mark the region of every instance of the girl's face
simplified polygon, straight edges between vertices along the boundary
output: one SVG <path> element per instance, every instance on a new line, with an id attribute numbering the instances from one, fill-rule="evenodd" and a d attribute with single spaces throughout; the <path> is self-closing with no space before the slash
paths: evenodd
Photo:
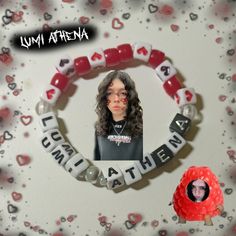
<path id="1" fill-rule="evenodd" d="M 107 106 L 110 111 L 112 114 L 114 120 L 119 120 L 123 119 L 126 115 L 127 107 L 128 105 L 127 92 L 125 88 L 125 86 L 121 80 L 116 78 L 112 81 L 107 90 L 107 94 L 106 99 L 107 97 Z"/>
<path id="2" fill-rule="evenodd" d="M 203 198 L 205 194 L 206 190 L 206 185 L 204 181 L 199 179 L 195 180 L 192 184 L 192 193 L 194 197 L 195 197 L 197 201 L 202 201 Z"/>

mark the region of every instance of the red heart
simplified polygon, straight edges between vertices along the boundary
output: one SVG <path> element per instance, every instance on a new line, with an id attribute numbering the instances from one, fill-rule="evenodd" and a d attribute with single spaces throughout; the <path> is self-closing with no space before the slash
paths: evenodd
<path id="1" fill-rule="evenodd" d="M 7 65 L 12 64 L 10 63 L 14 60 L 13 59 L 10 54 L 4 53 L 5 54 L 0 54 L 0 60 L 3 64 Z"/>
<path id="2" fill-rule="evenodd" d="M 11 193 L 13 194 L 11 194 L 14 201 L 18 201 L 22 199 L 22 194 L 21 193 L 13 192 Z"/>
<path id="3" fill-rule="evenodd" d="M 5 79 L 7 83 L 13 83 L 14 82 L 14 78 L 12 76 L 8 75 L 6 75 Z"/>
<path id="4" fill-rule="evenodd" d="M 23 166 L 29 164 L 31 160 L 29 156 L 27 155 L 17 155 L 16 158 L 17 163 L 21 166 Z"/>
<path id="5" fill-rule="evenodd" d="M 129 213 L 128 215 L 128 219 L 131 223 L 132 224 L 136 224 L 142 221 L 142 216 L 140 214 L 134 213 Z"/>
<path id="6" fill-rule="evenodd" d="M 70 222 L 72 222 L 75 218 L 75 216 L 73 215 L 71 215 L 67 217 L 67 221 Z"/>
<path id="7" fill-rule="evenodd" d="M 53 98 L 53 94 L 55 94 L 55 89 L 51 89 L 47 91 L 46 90 L 46 94 L 48 99 L 52 99 Z"/>
<path id="8" fill-rule="evenodd" d="M 26 126 L 30 124 L 32 121 L 32 116 L 28 115 L 29 116 L 22 115 L 20 118 L 21 122 Z"/>
<path id="9" fill-rule="evenodd" d="M 175 99 L 177 103 L 178 105 L 180 101 L 180 96 L 179 98 L 178 94 L 175 94 Z"/>
<path id="10" fill-rule="evenodd" d="M 193 96 L 193 95 L 188 89 L 187 91 L 186 89 L 185 94 L 187 101 L 191 101 Z"/>
<path id="11" fill-rule="evenodd" d="M 224 101 L 226 100 L 227 96 L 223 95 L 220 95 L 219 98 L 219 100 L 223 102 Z"/>
<path id="12" fill-rule="evenodd" d="M 111 8 L 112 6 L 112 1 L 110 0 L 102 0 L 100 4 L 101 4 L 101 8 Z"/>
<path id="13" fill-rule="evenodd" d="M 137 52 L 139 54 L 143 54 L 144 56 L 147 55 L 148 52 L 145 47 L 142 47 L 138 49 Z"/>
<path id="14" fill-rule="evenodd" d="M 179 30 L 179 26 L 174 24 L 170 24 L 172 25 L 170 26 L 172 31 L 175 32 L 177 32 Z"/>
<path id="15" fill-rule="evenodd" d="M 123 28 L 124 24 L 117 18 L 114 18 L 112 21 L 112 28 L 115 29 L 119 29 Z"/>
<path id="16" fill-rule="evenodd" d="M 84 25 L 85 24 L 89 23 L 89 19 L 90 20 L 88 17 L 82 16 L 79 18 L 79 22 Z"/>
<path id="17" fill-rule="evenodd" d="M 98 53 L 95 52 L 92 56 L 92 58 L 91 56 L 92 61 L 101 60 L 102 59 L 102 55 Z"/>
<path id="18" fill-rule="evenodd" d="M 100 223 L 102 223 L 106 222 L 106 216 L 100 216 L 98 219 Z"/>

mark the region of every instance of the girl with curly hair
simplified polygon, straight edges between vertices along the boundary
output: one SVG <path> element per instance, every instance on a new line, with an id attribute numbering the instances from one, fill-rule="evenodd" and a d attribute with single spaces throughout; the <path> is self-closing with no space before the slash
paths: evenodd
<path id="1" fill-rule="evenodd" d="M 143 157 L 143 131 L 142 110 L 134 82 L 127 73 L 120 71 L 111 71 L 100 84 L 98 88 L 96 111 L 98 118 L 95 124 L 95 145 L 94 160 L 141 160 Z"/>

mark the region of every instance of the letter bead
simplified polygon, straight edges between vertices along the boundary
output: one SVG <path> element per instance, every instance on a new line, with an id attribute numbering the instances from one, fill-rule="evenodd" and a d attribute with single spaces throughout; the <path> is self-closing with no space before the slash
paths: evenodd
<path id="1" fill-rule="evenodd" d="M 129 164 L 126 166 L 122 168 L 121 167 L 121 171 L 124 177 L 126 185 L 130 185 L 142 179 L 141 173 L 140 172 L 135 162 L 131 164 Z"/>
<path id="2" fill-rule="evenodd" d="M 63 137 L 58 129 L 52 129 L 54 130 L 49 130 L 46 132 L 44 134 L 41 138 L 41 143 L 43 147 L 46 152 L 50 152 L 58 145 L 64 142 L 65 141 Z"/>
<path id="3" fill-rule="evenodd" d="M 173 132 L 167 142 L 166 145 L 172 152 L 174 155 L 186 144 L 186 140 L 179 134 L 177 132 Z"/>
<path id="4" fill-rule="evenodd" d="M 79 175 L 89 167 L 89 162 L 84 158 L 82 154 L 78 153 L 76 154 L 66 162 L 65 167 L 65 168 L 73 177 L 78 178 Z"/>
<path id="5" fill-rule="evenodd" d="M 157 75 L 161 80 L 163 82 L 164 82 L 169 79 L 175 75 L 176 75 L 177 72 L 173 65 L 167 60 L 166 60 L 163 62 L 158 66 L 157 66 L 155 70 Z"/>
<path id="6" fill-rule="evenodd" d="M 155 162 L 152 157 L 149 153 L 147 153 L 143 156 L 143 160 L 137 161 L 136 164 L 142 174 L 145 174 L 154 169 L 156 166 Z"/>
<path id="7" fill-rule="evenodd" d="M 103 175 L 107 181 L 107 188 L 110 189 L 114 189 L 122 186 L 126 183 L 124 183 L 124 178 L 122 173 L 119 167 L 115 165 L 112 165 L 112 166 L 105 169 L 106 168 L 102 169 L 102 171 Z"/>
<path id="8" fill-rule="evenodd" d="M 39 120 L 40 126 L 41 127 L 43 132 L 47 131 L 51 129 L 54 129 L 59 127 L 56 116 L 55 115 L 53 112 L 50 112 L 43 114 L 39 116 Z"/>
<path id="9" fill-rule="evenodd" d="M 179 113 L 178 112 L 172 121 L 169 128 L 171 132 L 176 132 L 183 136 L 188 130 L 190 126 L 191 122 L 191 119 L 190 119 Z"/>
<path id="10" fill-rule="evenodd" d="M 171 160 L 174 156 L 172 152 L 167 146 L 167 145 L 164 144 L 151 153 L 151 156 L 155 162 L 156 166 L 159 167 L 163 166 L 166 163 Z"/>

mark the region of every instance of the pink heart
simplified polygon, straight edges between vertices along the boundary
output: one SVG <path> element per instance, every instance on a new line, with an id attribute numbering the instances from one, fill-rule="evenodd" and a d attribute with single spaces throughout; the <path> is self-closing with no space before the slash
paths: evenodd
<path id="1" fill-rule="evenodd" d="M 174 24 L 170 24 L 172 25 L 170 27 L 173 32 L 177 32 L 179 30 L 179 26 Z"/>
<path id="2" fill-rule="evenodd" d="M 88 17 L 82 16 L 79 18 L 79 22 L 84 25 L 85 24 L 89 23 L 90 19 Z"/>
<path id="3" fill-rule="evenodd" d="M 124 24 L 117 18 L 114 18 L 112 21 L 112 28 L 115 29 L 119 29 L 123 28 Z"/>
<path id="4" fill-rule="evenodd" d="M 23 124 L 23 125 L 27 126 L 28 125 L 32 122 L 32 116 L 28 115 L 29 116 L 23 115 L 20 117 L 20 119 Z"/>
<path id="5" fill-rule="evenodd" d="M 27 155 L 17 155 L 16 158 L 17 163 L 21 166 L 28 165 L 29 164 L 31 160 L 29 156 Z"/>
<path id="6" fill-rule="evenodd" d="M 18 201 L 22 199 L 22 194 L 21 193 L 13 192 L 11 193 L 13 194 L 11 194 L 14 201 Z"/>
<path id="7" fill-rule="evenodd" d="M 6 75 L 5 79 L 7 83 L 13 83 L 14 81 L 14 77 L 10 76 L 11 75 Z"/>

